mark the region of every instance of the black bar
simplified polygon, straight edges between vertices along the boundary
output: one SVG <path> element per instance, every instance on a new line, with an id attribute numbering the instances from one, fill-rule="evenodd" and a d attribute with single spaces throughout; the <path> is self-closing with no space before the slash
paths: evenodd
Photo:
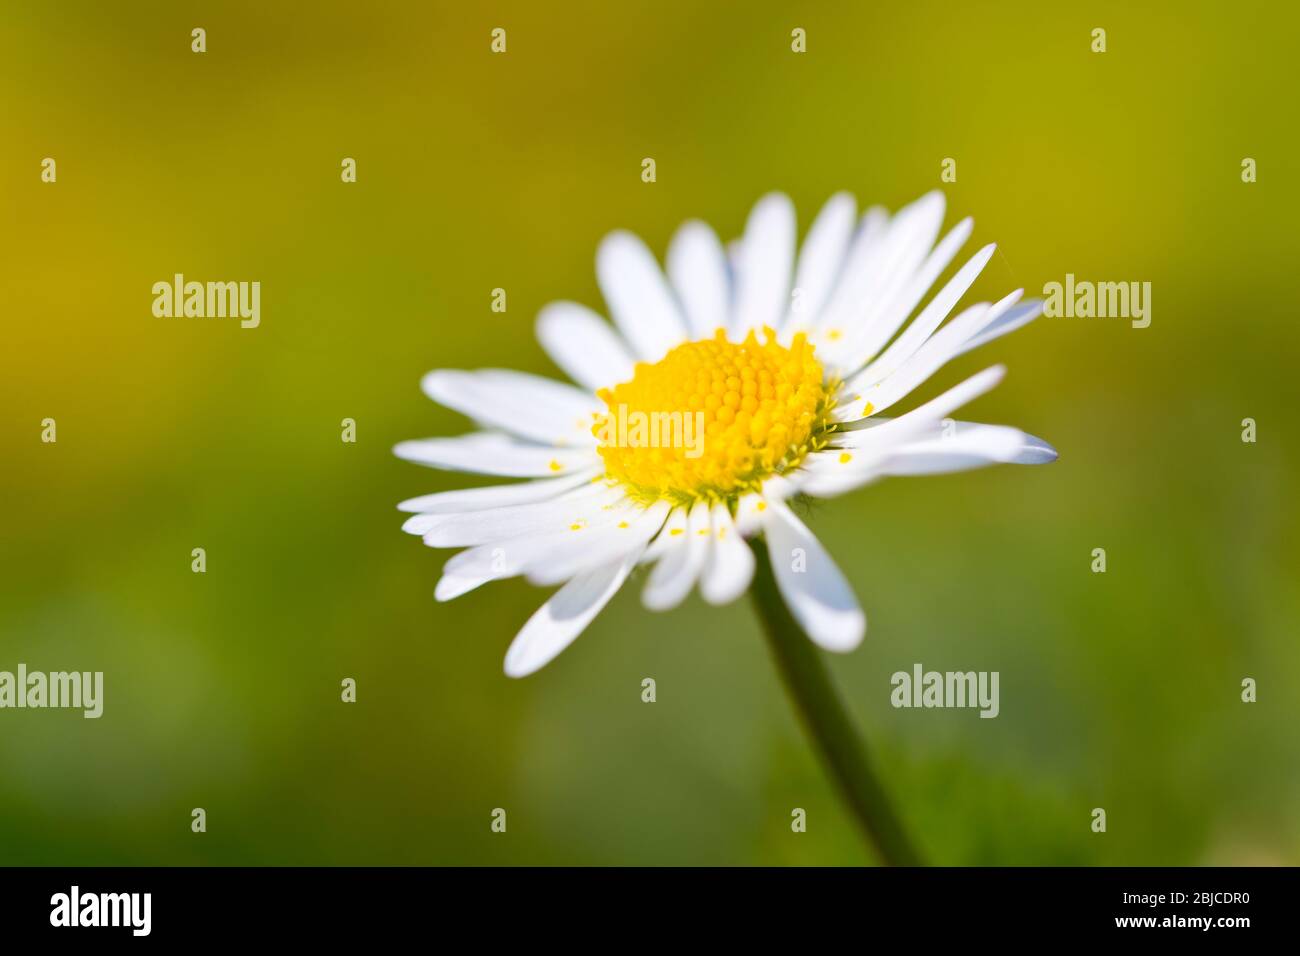
<path id="1" fill-rule="evenodd" d="M 1181 868 L 1177 869 L 556 869 L 38 868 L 0 870 L 0 913 L 6 941 L 89 944 L 157 939 L 165 944 L 291 940 L 297 943 L 372 942 L 417 937 L 451 942 L 450 932 L 534 935 L 536 945 L 581 927 L 623 928 L 632 937 L 707 925 L 740 938 L 774 933 L 773 924 L 811 941 L 850 925 L 864 949 L 904 932 L 925 940 L 1030 941 L 1053 935 L 1181 944 L 1203 938 L 1228 946 L 1260 932 L 1273 936 L 1293 926 L 1296 869 Z M 80 905 L 78 920 L 118 915 L 118 926 L 54 926 L 51 921 L 69 922 L 74 885 Z M 102 894 L 147 894 L 148 934 L 144 935 L 144 897 L 103 899 Z"/>

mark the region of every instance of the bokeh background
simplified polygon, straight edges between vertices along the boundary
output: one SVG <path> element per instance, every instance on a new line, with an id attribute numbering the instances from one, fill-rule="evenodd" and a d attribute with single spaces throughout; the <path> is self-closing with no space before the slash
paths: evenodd
<path id="1" fill-rule="evenodd" d="M 941 160 L 957 159 L 947 223 L 969 213 L 999 252 L 967 302 L 1065 278 L 1152 282 L 1152 326 L 1136 331 L 1125 320 L 1046 319 L 948 367 L 927 395 L 996 360 L 1010 376 L 965 417 L 1020 425 L 1061 449 L 1057 465 L 887 482 L 814 508 L 808 520 L 839 560 L 867 609 L 871 629 L 861 650 L 830 663 L 912 831 L 932 860 L 954 864 L 1300 863 L 1300 645 L 1297 641 L 1296 178 L 1294 7 L 1280 4 L 341 3 L 11 2 L 0 18 L 0 281 L 3 285 L 0 668 L 104 670 L 106 711 L 98 722 L 67 711 L 0 711 L 0 864 L 837 864 L 872 862 L 801 734 L 747 604 L 648 614 L 631 586 L 553 666 L 522 682 L 501 675 L 503 652 L 544 593 L 514 580 L 439 606 L 431 593 L 444 557 L 399 531 L 398 500 L 467 482 L 392 458 L 397 440 L 463 431 L 467 423 L 423 398 L 417 381 L 431 367 L 509 366 L 557 375 L 531 334 L 537 309 L 557 297 L 601 307 L 592 264 L 597 240 L 616 226 L 640 232 L 660 255 L 677 223 L 697 215 L 734 237 L 757 196 L 781 188 L 795 198 L 803 226 L 836 189 L 895 207 L 938 185 Z M 1001 715 L 891 709 L 889 675 L 914 665 L 1001 672 Z M 153 318 L 150 286 L 175 274 L 262 283 L 262 325 Z M 492 56 L 488 33 L 505 27 L 509 52 Z M 339 702 L 341 678 L 358 680 L 358 703 Z M 42 418 L 58 420 L 58 444 L 39 442 Z M 808 810 L 808 833 L 790 832 L 791 807 Z M 358 183 L 340 183 L 341 158 L 357 159 Z M 207 809 L 208 833 L 190 832 L 191 807 Z M 508 313 L 489 311 L 492 288 L 508 289 Z M 494 807 L 508 809 L 508 833 L 489 832 Z M 39 181 L 43 157 L 57 158 L 57 184 Z M 1107 809 L 1108 833 L 1091 833 L 1091 808 Z M 1090 573 L 1094 547 L 1108 549 L 1108 573 Z M 1258 703 L 1240 702 L 1242 678 L 1258 680 Z M 208 53 L 189 51 L 193 27 L 207 29 Z M 358 421 L 358 443 L 340 442 L 342 418 Z M 193 547 L 207 549 L 207 574 L 190 572 Z M 792 28 L 807 30 L 808 53 L 790 52 Z M 1258 160 L 1258 183 L 1241 182 L 1242 158 Z M 1090 52 L 1092 28 L 1107 29 L 1108 52 Z M 1244 417 L 1258 420 L 1258 443 L 1240 441 Z M 657 160 L 658 182 L 641 182 L 641 158 Z M 640 701 L 645 676 L 658 680 L 658 702 Z"/>

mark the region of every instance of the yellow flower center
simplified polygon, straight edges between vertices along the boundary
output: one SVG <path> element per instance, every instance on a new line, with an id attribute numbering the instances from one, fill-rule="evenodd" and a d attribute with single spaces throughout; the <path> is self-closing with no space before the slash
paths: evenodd
<path id="1" fill-rule="evenodd" d="M 756 490 L 765 478 L 794 469 L 808 453 L 826 446 L 835 385 L 824 382 L 823 369 L 802 332 L 787 348 L 779 344 L 772 329 L 765 329 L 762 344 L 752 330 L 741 344 L 728 341 L 722 329 L 713 338 L 678 345 L 656 363 L 638 363 L 632 380 L 598 393 L 609 409 L 593 425 L 608 476 L 642 500 L 666 499 L 682 505 L 700 500 L 732 502 L 745 492 Z"/>

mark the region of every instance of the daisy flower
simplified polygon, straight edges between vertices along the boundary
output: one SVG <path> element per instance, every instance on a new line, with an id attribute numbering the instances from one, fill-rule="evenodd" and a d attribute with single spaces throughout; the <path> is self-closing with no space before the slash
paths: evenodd
<path id="1" fill-rule="evenodd" d="M 1021 302 L 1021 289 L 996 302 L 972 304 L 944 322 L 995 251 L 985 245 L 920 307 L 973 231 L 968 217 L 940 238 L 946 203 L 935 191 L 892 215 L 874 206 L 859 218 L 853 197 L 838 193 L 825 204 L 797 250 L 794 205 L 779 193 L 758 201 L 740 239 L 725 247 L 707 224 L 687 221 L 670 241 L 664 270 L 644 243 L 628 232 L 614 232 L 599 245 L 595 268 L 613 325 L 583 305 L 563 301 L 546 306 L 536 320 L 539 343 L 574 384 L 509 370 L 432 371 L 421 382 L 429 398 L 470 418 L 481 430 L 462 436 L 406 441 L 394 448 L 400 458 L 437 468 L 527 480 L 422 496 L 398 506 L 414 515 L 402 526 L 432 547 L 464 549 L 448 560 L 434 594 L 447 601 L 494 580 L 521 575 L 537 585 L 562 585 L 523 626 L 506 653 L 505 673 L 516 678 L 540 669 L 573 642 L 640 565 L 648 565 L 642 600 L 651 611 L 673 609 L 695 588 L 708 603 L 725 604 L 747 592 L 755 572 L 755 553 L 745 540 L 762 536 L 779 593 L 805 635 L 826 650 L 846 653 L 862 641 L 866 620 L 844 575 L 789 504 L 795 496 L 832 497 L 887 476 L 952 472 L 997 463 L 1043 463 L 1057 457 L 1051 446 L 1012 427 L 952 421 L 953 412 L 998 384 L 1004 369 L 994 366 L 900 414 L 897 407 L 949 360 L 1023 325 L 1040 313 L 1041 302 Z"/>

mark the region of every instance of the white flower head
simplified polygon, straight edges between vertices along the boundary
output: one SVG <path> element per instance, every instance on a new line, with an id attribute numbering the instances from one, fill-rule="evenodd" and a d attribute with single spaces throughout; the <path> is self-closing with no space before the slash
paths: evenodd
<path id="1" fill-rule="evenodd" d="M 917 313 L 916 309 L 973 231 L 968 218 L 939 238 L 946 203 L 934 191 L 891 216 L 875 207 L 858 218 L 854 198 L 840 193 L 828 200 L 796 253 L 795 212 L 787 196 L 771 193 L 754 206 L 742 238 L 726 249 L 703 222 L 683 224 L 669 245 L 665 271 L 642 241 L 627 232 L 614 232 L 599 245 L 596 273 L 614 324 L 575 302 L 551 303 L 538 316 L 537 333 L 543 347 L 575 385 L 506 370 L 431 371 L 421 383 L 430 398 L 471 418 L 482 430 L 464 436 L 402 442 L 394 452 L 405 459 L 438 468 L 530 480 L 423 496 L 398 506 L 414 514 L 403 527 L 434 547 L 462 548 L 446 564 L 435 597 L 447 601 L 492 580 L 522 575 L 538 585 L 563 585 L 524 625 L 506 654 L 505 672 L 518 678 L 543 667 L 575 639 L 640 564 L 651 565 L 642 598 L 652 611 L 674 608 L 697 586 L 705 601 L 724 605 L 747 591 L 755 562 L 746 538 L 763 535 L 780 591 L 796 620 L 818 646 L 843 653 L 860 644 L 866 620 L 842 572 L 786 502 L 795 494 L 827 498 L 887 476 L 950 472 L 996 463 L 1043 463 L 1057 456 L 1048 444 L 1011 427 L 955 422 L 948 416 L 998 383 L 1004 370 L 996 365 L 901 415 L 885 415 L 948 361 L 1035 318 L 1042 303 L 1020 301 L 1021 289 L 994 303 L 973 304 L 942 324 L 993 254 L 992 244 L 978 251 Z"/>

